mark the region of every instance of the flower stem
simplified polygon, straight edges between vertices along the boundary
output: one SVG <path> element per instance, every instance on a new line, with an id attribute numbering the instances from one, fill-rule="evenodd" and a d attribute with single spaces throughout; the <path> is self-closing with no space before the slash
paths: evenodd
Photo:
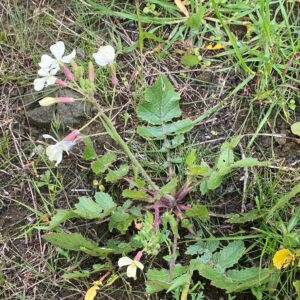
<path id="1" fill-rule="evenodd" d="M 89 99 L 89 100 L 97 109 L 99 113 L 98 114 L 105 128 L 108 133 L 123 149 L 129 158 L 136 167 L 152 189 L 157 190 L 159 189 L 157 185 L 155 184 L 142 166 L 136 158 L 129 148 L 127 144 L 122 138 L 117 131 L 111 120 L 103 111 L 101 107 L 98 103 L 94 97 L 90 98 Z"/>

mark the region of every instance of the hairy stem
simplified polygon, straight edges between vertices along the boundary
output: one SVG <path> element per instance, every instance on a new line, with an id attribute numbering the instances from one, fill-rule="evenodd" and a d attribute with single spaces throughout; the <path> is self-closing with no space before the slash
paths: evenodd
<path id="1" fill-rule="evenodd" d="M 104 126 L 106 130 L 111 136 L 123 149 L 129 158 L 136 167 L 152 189 L 154 190 L 158 190 L 159 189 L 157 185 L 155 184 L 142 166 L 136 158 L 129 148 L 127 144 L 122 138 L 117 131 L 110 118 L 106 116 L 101 107 L 98 103 L 94 97 L 93 98 L 89 98 L 89 100 L 97 109 L 98 110 L 100 119 Z"/>

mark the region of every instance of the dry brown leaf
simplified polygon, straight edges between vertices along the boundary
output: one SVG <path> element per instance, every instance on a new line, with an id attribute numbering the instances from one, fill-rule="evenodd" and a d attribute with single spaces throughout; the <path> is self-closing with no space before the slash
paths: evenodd
<path id="1" fill-rule="evenodd" d="M 189 17 L 189 13 L 186 7 L 181 0 L 174 0 L 175 3 L 181 12 L 187 17 Z"/>

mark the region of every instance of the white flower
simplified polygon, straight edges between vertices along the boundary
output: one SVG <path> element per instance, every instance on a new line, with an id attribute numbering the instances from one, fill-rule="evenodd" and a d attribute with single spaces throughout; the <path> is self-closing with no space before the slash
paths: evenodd
<path id="1" fill-rule="evenodd" d="M 108 45 L 106 46 L 104 46 L 100 47 L 97 53 L 93 53 L 93 56 L 97 64 L 100 66 L 112 65 L 114 61 L 116 54 L 115 55 L 115 50 L 112 46 Z"/>
<path id="2" fill-rule="evenodd" d="M 53 145 L 49 145 L 46 149 L 46 154 L 48 157 L 50 161 L 56 161 L 55 167 L 56 166 L 62 161 L 63 153 L 63 151 L 68 152 L 75 144 L 75 142 L 73 141 L 66 140 L 58 141 L 50 135 L 46 134 L 42 137 L 46 139 L 51 139 L 55 141 L 57 143 Z"/>
<path id="3" fill-rule="evenodd" d="M 38 78 L 34 80 L 34 88 L 36 91 L 40 91 L 45 87 L 55 84 L 57 78 L 54 76 L 57 72 L 57 70 L 55 69 L 50 70 L 40 69 L 37 74 L 43 78 Z"/>
<path id="4" fill-rule="evenodd" d="M 142 263 L 136 260 L 133 260 L 128 257 L 123 257 L 118 260 L 118 265 L 119 267 L 128 266 L 127 269 L 127 276 L 129 277 L 136 278 L 137 267 L 138 268 L 142 270 L 143 270 L 144 266 Z"/>
<path id="5" fill-rule="evenodd" d="M 54 70 L 58 71 L 60 67 L 60 64 L 65 63 L 65 64 L 70 63 L 72 59 L 74 59 L 76 55 L 76 51 L 74 50 L 68 55 L 64 56 L 65 48 L 65 44 L 61 41 L 60 41 L 50 47 L 50 51 L 54 57 L 54 58 L 46 54 L 41 56 L 41 61 L 39 65 L 42 69 L 47 70 L 49 71 L 54 69 Z"/>

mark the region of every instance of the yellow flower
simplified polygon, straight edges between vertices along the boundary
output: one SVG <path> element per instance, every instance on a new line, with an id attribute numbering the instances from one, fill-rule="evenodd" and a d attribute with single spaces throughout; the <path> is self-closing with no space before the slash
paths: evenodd
<path id="1" fill-rule="evenodd" d="M 90 287 L 86 293 L 84 300 L 93 300 L 95 297 L 97 293 L 97 290 L 99 290 L 99 286 L 95 285 L 94 284 L 91 288 Z"/>
<path id="2" fill-rule="evenodd" d="M 224 48 L 222 44 L 220 43 L 215 44 L 214 46 L 211 44 L 210 44 L 205 48 L 208 50 L 219 50 Z"/>
<path id="3" fill-rule="evenodd" d="M 273 258 L 273 263 L 276 268 L 279 269 L 288 267 L 289 265 L 294 263 L 295 257 L 290 250 L 284 248 L 279 250 L 275 253 L 275 254 Z"/>

